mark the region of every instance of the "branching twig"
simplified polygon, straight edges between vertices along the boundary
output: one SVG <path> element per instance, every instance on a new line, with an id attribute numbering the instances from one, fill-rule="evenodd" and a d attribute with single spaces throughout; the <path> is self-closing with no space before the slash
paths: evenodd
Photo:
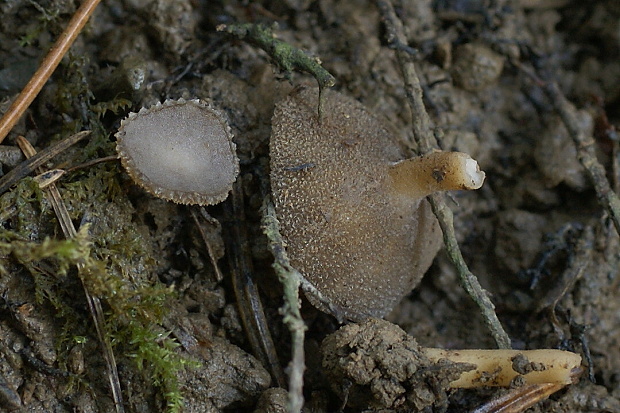
<path id="1" fill-rule="evenodd" d="M 289 72 L 296 70 L 304 71 L 312 75 L 317 80 L 320 89 L 333 86 L 335 83 L 335 79 L 327 70 L 322 67 L 319 59 L 311 57 L 303 51 L 288 44 L 274 37 L 273 31 L 268 27 L 264 25 L 247 24 L 241 24 L 221 25 L 217 27 L 217 31 L 223 31 L 254 44 L 269 54 L 269 55 L 282 70 Z"/>
<path id="2" fill-rule="evenodd" d="M 4 115 L 0 121 L 0 144 L 15 125 L 32 102 L 50 77 L 82 29 L 97 6 L 100 0 L 85 0 L 75 13 L 65 29 L 40 65 L 38 69 Z"/>
<path id="3" fill-rule="evenodd" d="M 407 44 L 402 24 L 396 15 L 390 0 L 376 0 L 387 30 L 387 40 L 395 49 L 399 64 L 403 72 L 405 87 L 413 115 L 413 130 L 419 153 L 424 155 L 438 147 L 431 125 L 431 121 L 423 103 L 422 90 L 416 71 L 415 66 L 406 50 L 399 45 Z M 442 195 L 437 194 L 430 197 L 430 203 L 443 231 L 446 248 L 450 258 L 458 270 L 462 284 L 470 296 L 480 308 L 485 322 L 489 328 L 499 348 L 511 348 L 510 339 L 504 330 L 494 310 L 494 306 L 474 275 L 470 271 L 461 254 L 456 238 L 453 225 L 453 213 L 447 206 Z"/>
<path id="4" fill-rule="evenodd" d="M 278 221 L 276 217 L 275 209 L 269 197 L 266 197 L 263 207 L 263 229 L 268 238 L 270 248 L 274 257 L 274 262 L 273 266 L 283 287 L 285 304 L 281 310 L 285 324 L 287 324 L 292 336 L 292 357 L 289 367 L 289 413 L 300 413 L 304 403 L 303 390 L 303 375 L 305 368 L 304 341 L 306 326 L 300 312 L 301 303 L 299 293 L 302 280 L 301 274 L 291 265 L 286 253 L 283 240 L 280 234 Z"/>
<path id="5" fill-rule="evenodd" d="M 288 73 L 297 70 L 309 73 L 316 79 L 319 87 L 319 99 L 318 112 L 319 118 L 321 118 L 323 102 L 322 96 L 322 91 L 326 88 L 332 87 L 335 83 L 335 77 L 322 67 L 319 59 L 310 56 L 303 51 L 276 38 L 270 28 L 264 25 L 244 23 L 244 24 L 221 25 L 217 27 L 217 31 L 223 31 L 242 39 L 257 46 L 266 52 L 282 70 Z"/>

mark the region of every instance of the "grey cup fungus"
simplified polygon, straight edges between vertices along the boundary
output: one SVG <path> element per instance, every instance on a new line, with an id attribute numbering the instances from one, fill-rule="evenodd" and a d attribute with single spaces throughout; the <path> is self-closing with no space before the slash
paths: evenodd
<path id="1" fill-rule="evenodd" d="M 306 295 L 312 304 L 324 311 L 356 321 L 369 317 L 383 317 L 417 284 L 431 264 L 442 243 L 441 231 L 425 197 L 435 191 L 479 188 L 484 180 L 484 173 L 479 170 L 477 162 L 461 152 L 437 152 L 407 160 L 406 153 L 396 140 L 394 131 L 357 101 L 331 90 L 325 91 L 321 121 L 317 117 L 318 89 L 296 90 L 275 107 L 270 145 L 272 191 L 276 213 L 289 258 L 313 289 L 306 289 Z"/>
<path id="2" fill-rule="evenodd" d="M 208 205 L 217 203 L 226 199 L 239 172 L 239 163 L 232 138 L 232 133 L 224 115 L 203 100 L 167 100 L 148 109 L 143 108 L 137 113 L 131 113 L 122 121 L 117 135 L 117 150 L 123 165 L 133 180 L 151 194 L 178 203 Z"/>

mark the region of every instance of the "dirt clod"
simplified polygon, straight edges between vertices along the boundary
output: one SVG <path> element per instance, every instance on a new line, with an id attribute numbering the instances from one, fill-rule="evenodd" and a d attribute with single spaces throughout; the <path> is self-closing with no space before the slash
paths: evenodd
<path id="1" fill-rule="evenodd" d="M 493 84 L 499 77 L 503 69 L 504 61 L 503 57 L 481 44 L 466 44 L 457 48 L 454 55 L 454 65 L 452 69 L 452 74 L 457 85 L 468 91 L 476 91 L 481 90 Z"/>
<path id="2" fill-rule="evenodd" d="M 408 335 L 398 326 L 380 319 L 371 319 L 364 323 L 345 326 L 325 339 L 321 347 L 323 355 L 323 368 L 330 379 L 333 390 L 352 407 L 368 406 L 374 409 L 388 408 L 406 411 L 413 408 L 418 411 L 431 406 L 439 408 L 445 405 L 447 399 L 446 392 L 449 383 L 459 377 L 461 372 L 469 370 L 471 366 L 453 363 L 443 360 L 435 364 L 422 354 L 415 339 Z"/>

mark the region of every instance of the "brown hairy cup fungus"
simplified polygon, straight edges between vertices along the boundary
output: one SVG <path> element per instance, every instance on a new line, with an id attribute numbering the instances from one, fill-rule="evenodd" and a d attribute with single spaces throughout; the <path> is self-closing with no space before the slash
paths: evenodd
<path id="1" fill-rule="evenodd" d="M 227 196 L 239 172 L 239 162 L 235 152 L 235 145 L 232 140 L 232 133 L 224 115 L 204 101 L 180 99 L 176 101 L 167 100 L 148 109 L 143 108 L 137 113 L 131 113 L 122 121 L 117 135 L 117 148 L 122 164 L 134 181 L 155 196 L 183 204 L 194 204 L 209 205 L 223 201 Z"/>
<path id="2" fill-rule="evenodd" d="M 406 160 L 405 152 L 394 139 L 395 133 L 357 101 L 332 91 L 325 91 L 323 113 L 320 122 L 317 116 L 318 89 L 296 90 L 275 107 L 270 147 L 271 165 L 271 182 L 276 213 L 291 262 L 314 288 L 306 292 L 311 303 L 320 309 L 353 320 L 385 316 L 401 298 L 417 285 L 441 246 L 441 231 L 425 197 L 435 191 L 479 188 L 484 180 L 484 173 L 479 170 L 477 162 L 465 154 L 454 152 L 439 152 Z"/>

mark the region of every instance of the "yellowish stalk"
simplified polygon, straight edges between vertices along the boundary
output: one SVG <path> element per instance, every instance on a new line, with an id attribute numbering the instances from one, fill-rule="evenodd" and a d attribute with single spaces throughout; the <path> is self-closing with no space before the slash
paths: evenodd
<path id="1" fill-rule="evenodd" d="M 548 349 L 538 350 L 446 350 L 434 348 L 424 348 L 423 352 L 431 361 L 436 362 L 443 358 L 458 363 L 469 363 L 477 366 L 476 369 L 462 373 L 459 379 L 450 383 L 451 388 L 470 388 L 486 386 L 510 386 L 514 379 L 518 377 L 520 385 L 548 383 L 570 384 L 575 376 L 576 370 L 580 369 L 581 357 L 577 354 L 566 351 Z"/>

